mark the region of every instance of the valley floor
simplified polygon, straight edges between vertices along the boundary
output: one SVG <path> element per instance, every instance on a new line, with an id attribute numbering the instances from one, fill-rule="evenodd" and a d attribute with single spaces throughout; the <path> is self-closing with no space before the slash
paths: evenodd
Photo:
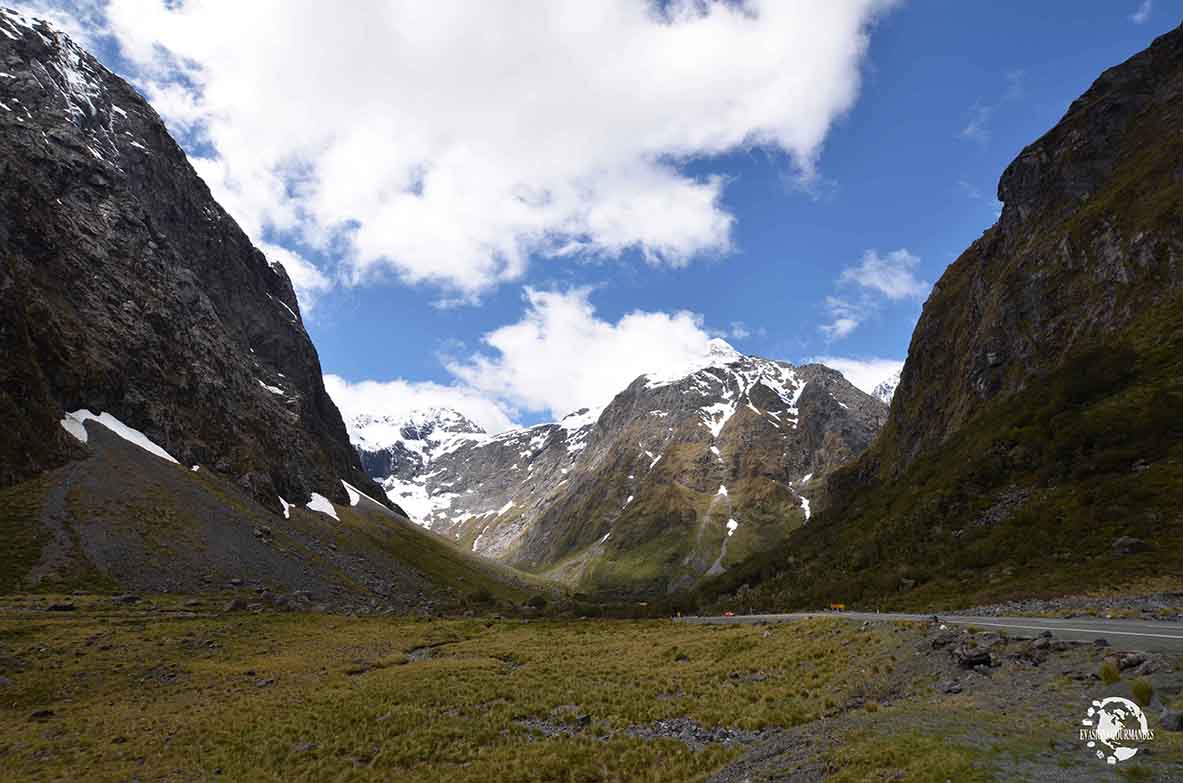
<path id="1" fill-rule="evenodd" d="M 984 781 L 1179 780 L 1183 767 L 1183 734 L 1160 730 L 1159 710 L 1176 704 L 1183 681 L 1183 661 L 1165 655 L 1130 658 L 1108 648 L 1047 640 L 1012 640 L 971 629 L 825 619 L 771 626 L 695 626 L 656 621 L 474 619 L 446 620 L 270 612 L 226 612 L 216 599 L 162 596 L 122 605 L 105 596 L 28 596 L 0 598 L 0 779 L 118 781 L 604 781 Z M 1091 699 L 1138 693 L 1156 735 L 1133 760 L 1108 768 L 1076 736 Z M 959 665 L 956 653 L 986 652 L 993 662 L 974 671 Z M 1110 684 L 1098 678 L 1107 662 Z"/>

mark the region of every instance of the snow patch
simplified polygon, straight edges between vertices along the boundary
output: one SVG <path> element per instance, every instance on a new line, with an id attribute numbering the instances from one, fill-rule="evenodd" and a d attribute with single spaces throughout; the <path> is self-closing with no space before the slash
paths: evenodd
<path id="1" fill-rule="evenodd" d="M 327 515 L 340 522 L 340 520 L 332 503 L 325 497 L 317 493 L 312 493 L 310 501 L 305 505 L 309 510 L 316 511 Z"/>
<path id="2" fill-rule="evenodd" d="M 261 386 L 265 389 L 273 394 L 280 396 L 284 396 L 285 392 L 281 388 L 274 386 L 268 384 L 259 379 L 256 379 Z"/>
<path id="3" fill-rule="evenodd" d="M 128 426 L 109 413 L 96 414 L 87 409 L 66 413 L 66 418 L 61 420 L 62 427 L 73 436 L 84 443 L 88 440 L 83 422 L 90 420 L 102 425 L 118 436 L 151 453 L 174 464 L 180 463 L 164 449 L 152 441 L 140 431 Z"/>
<path id="4" fill-rule="evenodd" d="M 720 496 L 726 496 L 729 494 L 726 486 L 721 484 L 716 494 Z"/>
<path id="5" fill-rule="evenodd" d="M 277 496 L 281 504 L 283 515 L 285 519 L 290 519 L 290 511 L 292 507 L 293 509 L 293 504 L 288 503 L 285 499 L 280 496 Z"/>
<path id="6" fill-rule="evenodd" d="M 739 524 L 733 517 L 726 522 L 727 530 L 727 536 L 730 537 L 733 535 L 738 528 Z"/>
<path id="7" fill-rule="evenodd" d="M 709 341 L 707 345 L 707 353 L 703 356 L 688 362 L 670 372 L 659 374 L 645 374 L 647 388 L 655 388 L 673 383 L 702 370 L 713 367 L 724 367 L 729 364 L 741 360 L 743 356 L 724 340 L 716 338 Z"/>

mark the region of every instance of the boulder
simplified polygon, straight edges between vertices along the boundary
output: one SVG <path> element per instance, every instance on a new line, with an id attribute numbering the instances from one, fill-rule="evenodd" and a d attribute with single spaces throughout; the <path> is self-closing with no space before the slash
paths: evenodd
<path id="1" fill-rule="evenodd" d="M 991 655 L 989 649 L 979 647 L 971 641 L 959 645 L 952 650 L 952 656 L 959 665 L 965 668 L 975 669 L 980 666 L 988 667 L 991 663 Z"/>
<path id="2" fill-rule="evenodd" d="M 1151 548 L 1149 544 L 1143 540 L 1136 538 L 1127 536 L 1123 536 L 1116 539 L 1112 545 L 1115 554 L 1120 555 L 1129 555 L 1147 551 Z"/>

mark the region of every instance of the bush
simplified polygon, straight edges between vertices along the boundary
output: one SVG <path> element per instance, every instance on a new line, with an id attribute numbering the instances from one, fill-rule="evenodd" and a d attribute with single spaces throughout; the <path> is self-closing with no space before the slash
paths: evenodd
<path id="1" fill-rule="evenodd" d="M 486 588 L 482 588 L 470 593 L 467 599 L 469 603 L 479 605 L 488 605 L 494 603 L 494 597 L 490 591 Z"/>
<path id="2" fill-rule="evenodd" d="M 532 608 L 539 610 L 545 609 L 548 603 L 546 597 L 540 594 L 532 596 L 527 602 L 527 605 Z"/>
<path id="3" fill-rule="evenodd" d="M 1131 691 L 1134 699 L 1140 706 L 1145 707 L 1149 706 L 1154 696 L 1154 689 L 1151 683 L 1147 680 L 1143 678 L 1137 678 L 1131 684 Z"/>
<path id="4" fill-rule="evenodd" d="M 1102 681 L 1107 685 L 1111 685 L 1121 680 L 1121 676 L 1117 666 L 1110 662 L 1104 662 L 1100 668 L 1099 675 Z"/>

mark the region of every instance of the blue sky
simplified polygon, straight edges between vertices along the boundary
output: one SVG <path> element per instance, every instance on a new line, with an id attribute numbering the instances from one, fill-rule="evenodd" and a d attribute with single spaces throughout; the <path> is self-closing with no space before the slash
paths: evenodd
<path id="1" fill-rule="evenodd" d="M 713 210 L 692 201 L 630 213 L 609 239 L 586 214 L 601 214 L 634 192 L 630 165 L 591 185 L 598 201 L 528 231 L 523 256 L 479 273 L 479 258 L 447 280 L 430 271 L 472 251 L 461 240 L 469 221 L 493 223 L 474 236 L 521 241 L 523 217 L 453 202 L 420 218 L 435 228 L 413 242 L 382 235 L 371 241 L 319 229 L 329 218 L 304 223 L 269 204 L 311 187 L 302 170 L 324 158 L 288 159 L 268 169 L 276 188 L 250 193 L 239 184 L 260 174 L 235 162 L 234 144 L 259 132 L 229 99 L 214 109 L 194 108 L 185 91 L 214 94 L 216 69 L 271 66 L 238 59 L 220 33 L 200 42 L 200 32 L 157 33 L 171 24 L 160 3 L 123 1 L 66 6 L 103 59 L 146 91 L 227 207 L 257 241 L 291 251 L 319 270 L 301 296 L 305 320 L 346 414 L 369 408 L 390 412 L 434 401 L 462 402 L 489 426 L 534 422 L 565 414 L 564 407 L 599 400 L 633 370 L 670 338 L 670 353 L 696 349 L 688 328 L 725 338 L 740 351 L 797 362 L 820 356 L 902 360 L 927 288 L 972 240 L 997 219 L 997 177 L 1019 151 L 1053 125 L 1103 69 L 1122 61 L 1180 22 L 1183 0 L 961 3 L 925 0 L 851 10 L 852 18 L 819 20 L 837 44 L 788 64 L 820 73 L 816 88 L 786 88 L 781 114 L 758 114 L 758 107 L 719 134 L 756 131 L 746 142 L 699 140 L 693 133 L 711 118 L 692 116 L 694 106 L 728 106 L 725 94 L 714 104 L 656 93 L 653 103 L 670 102 L 670 115 L 647 117 L 641 104 L 620 122 L 660 136 L 667 124 L 683 130 L 642 150 L 689 183 L 715 183 Z M 535 139 L 543 164 L 502 144 L 495 169 L 480 159 L 480 144 L 457 143 L 468 155 L 459 182 L 497 176 L 555 186 L 588 181 L 576 157 L 602 154 L 591 137 L 555 151 Z M 423 129 L 466 127 L 478 143 L 488 108 L 465 117 L 463 106 L 481 99 L 463 93 L 463 72 L 423 93 L 400 93 L 392 133 L 405 134 L 401 119 L 429 100 L 444 119 Z M 575 69 L 566 85 L 535 85 L 527 72 L 520 91 L 498 97 L 494 122 L 531 119 L 522 136 L 544 132 L 549 117 L 531 104 L 534 89 L 568 91 L 573 109 L 590 88 Z M 495 32 L 532 55 L 513 59 L 514 67 L 548 69 L 565 42 L 552 49 L 534 33 L 516 39 L 522 20 L 479 19 L 483 37 Z M 794 126 L 794 101 L 823 117 L 821 137 L 797 146 L 792 140 L 817 129 Z M 417 260 L 350 266 L 342 257 L 364 255 L 368 246 Z M 339 189 L 371 187 L 365 157 L 349 165 Z M 813 105 L 819 92 L 850 90 L 850 66 L 859 78 L 846 108 L 840 96 L 820 111 Z M 870 39 L 865 52 L 840 65 L 842 41 L 860 31 Z M 365 120 L 370 105 L 337 112 L 333 134 Z M 449 25 L 395 27 L 394 36 L 448 36 Z M 349 219 L 353 194 L 346 193 L 320 213 Z M 549 392 L 544 368 L 529 366 L 535 353 L 568 385 Z M 730 227 L 691 241 L 709 216 L 728 218 Z M 633 161 L 629 140 L 606 139 L 622 150 L 604 166 Z M 740 57 L 732 66 L 737 83 L 749 84 L 750 70 Z M 541 36 L 578 35 L 578 25 L 558 25 Z M 402 187 L 412 194 L 433 186 L 430 175 Z M 278 88 L 274 101 L 300 102 L 301 94 Z M 574 242 L 589 250 L 560 254 L 555 247 Z M 809 28 L 808 11 L 783 24 Z M 548 179 L 531 178 L 534 165 L 549 168 Z M 423 73 L 438 73 L 448 65 L 434 60 Z M 396 67 L 423 66 L 408 54 Z M 317 136 L 300 150 L 324 150 Z M 639 310 L 652 318 L 620 322 Z M 544 198 L 522 185 L 523 199 Z M 597 113 L 621 105 L 619 94 Z M 559 123 L 544 141 L 569 129 Z M 562 234 L 574 218 L 582 228 Z M 640 80 L 637 90 L 662 89 Z M 314 45 L 335 46 L 329 34 Z M 383 145 L 381 129 L 369 143 Z"/>

